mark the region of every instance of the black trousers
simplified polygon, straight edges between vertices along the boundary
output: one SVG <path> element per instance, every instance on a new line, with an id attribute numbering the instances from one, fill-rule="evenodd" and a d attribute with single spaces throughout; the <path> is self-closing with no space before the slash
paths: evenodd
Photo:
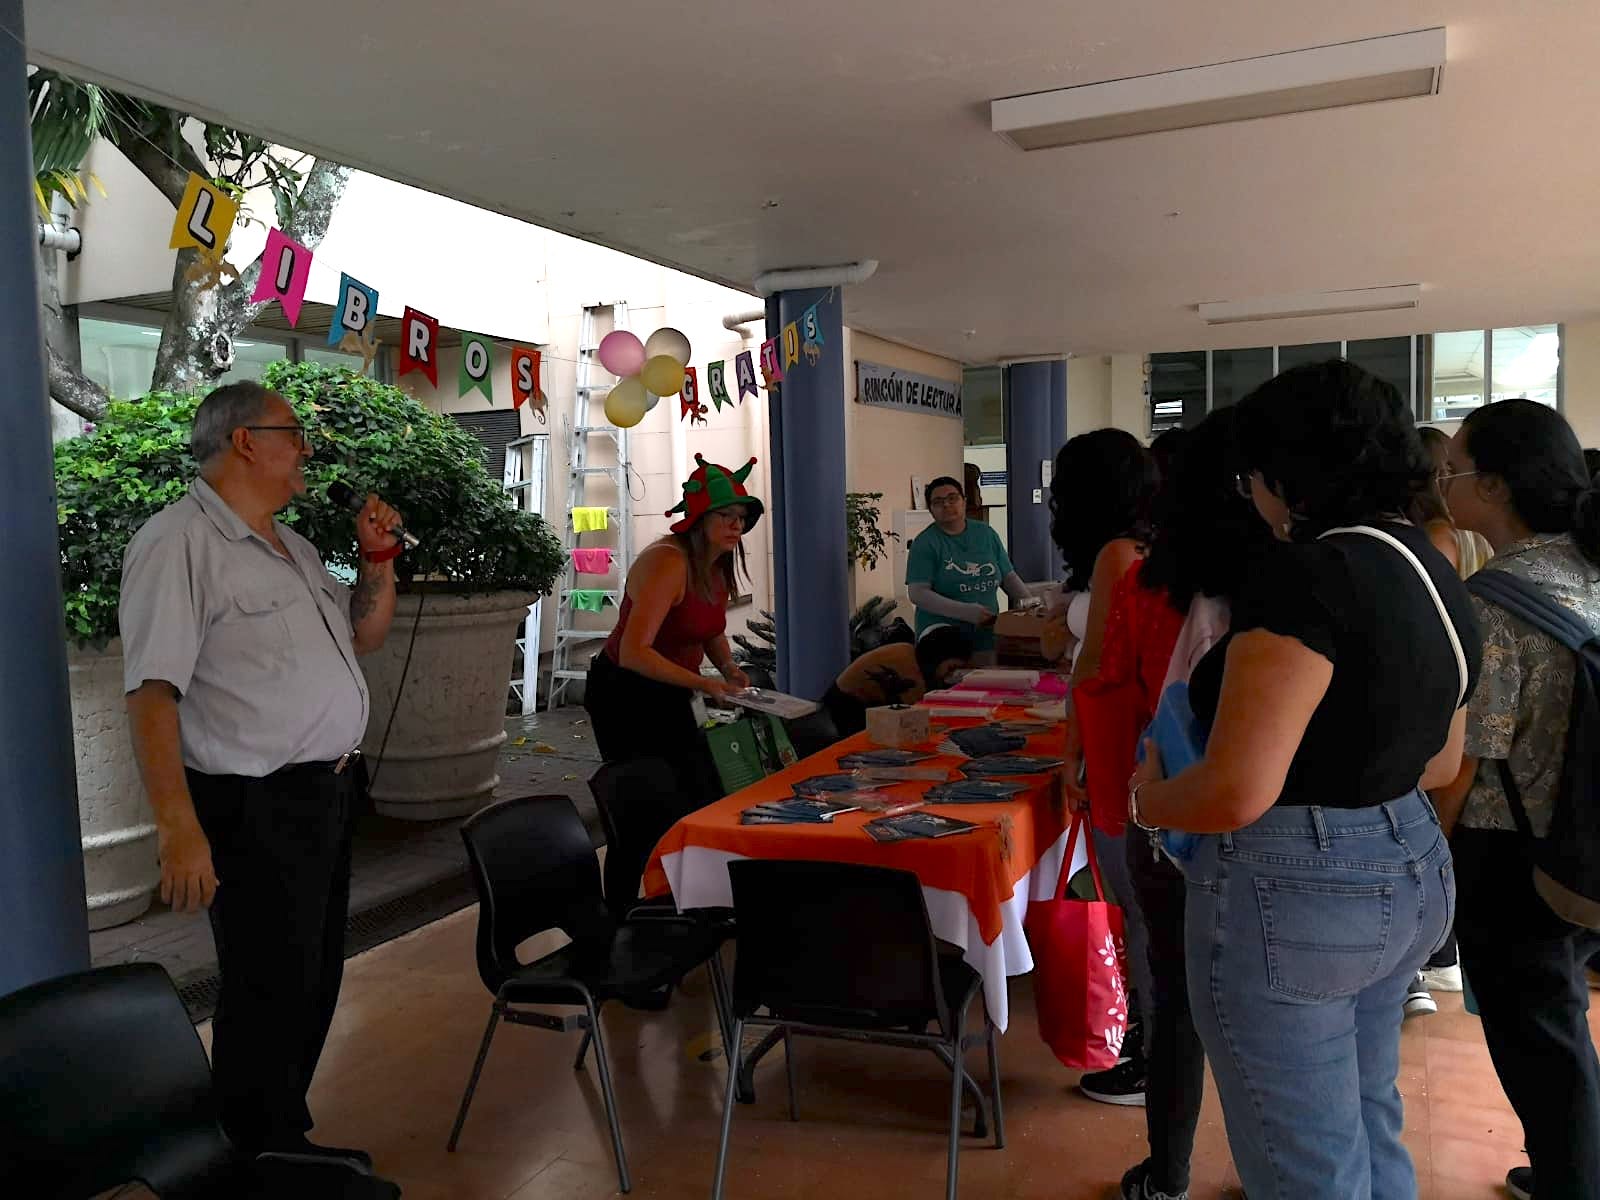
<path id="1" fill-rule="evenodd" d="M 331 1024 L 342 980 L 354 821 L 366 776 L 360 762 L 338 775 L 327 765 L 294 766 L 262 778 L 187 773 L 198 820 L 210 843 L 219 886 L 209 914 L 221 972 L 221 992 L 213 1024 L 213 1078 L 225 1132 L 247 1150 L 292 1141 L 313 1126 L 305 1099 Z"/>
<path id="2" fill-rule="evenodd" d="M 1205 1055 L 1192 1019 L 1187 981 L 1185 942 L 1186 887 L 1183 875 L 1167 858 L 1155 856 L 1146 834 L 1130 825 L 1126 842 L 1127 863 L 1147 930 L 1149 964 L 1154 993 L 1145 1004 L 1149 1017 L 1144 1033 L 1146 1065 L 1146 1121 L 1152 1171 L 1150 1181 L 1155 1190 L 1176 1194 L 1186 1191 L 1190 1181 L 1190 1162 L 1204 1093 Z"/>
<path id="3" fill-rule="evenodd" d="M 649 757 L 664 760 L 672 767 L 686 801 L 695 809 L 721 798 L 724 793 L 704 736 L 694 716 L 690 690 L 657 681 L 615 664 L 604 652 L 592 659 L 585 686 L 584 707 L 588 711 L 598 749 L 606 763 L 623 763 Z"/>
<path id="4" fill-rule="evenodd" d="M 1519 832 L 1458 829 L 1451 839 L 1458 890 L 1456 929 L 1463 969 L 1480 1007 L 1486 1041 L 1503 1087 L 1522 1124 L 1539 1200 L 1600 1200 L 1600 1068 L 1587 1019 L 1589 994 L 1583 966 L 1600 945 L 1600 936 L 1563 921 L 1540 899 L 1531 882 L 1532 846 Z"/>

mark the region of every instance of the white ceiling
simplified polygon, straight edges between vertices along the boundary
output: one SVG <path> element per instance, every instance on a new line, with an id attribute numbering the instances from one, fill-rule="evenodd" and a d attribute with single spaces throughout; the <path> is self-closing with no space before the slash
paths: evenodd
<path id="1" fill-rule="evenodd" d="M 1238 346 L 1545 322 L 1600 311 L 1600 152 L 1592 123 L 1600 109 L 1600 4 L 1590 0 L 1346 0 L 1334 5 L 1303 0 L 1148 0 L 873 3 L 856 0 L 732 0 L 535 4 L 504 0 L 289 0 L 231 6 L 187 0 L 28 0 L 31 59 L 156 98 L 373 171 L 745 288 L 762 269 L 879 258 L 877 277 L 847 294 L 848 321 L 882 335 L 973 362 L 1045 354 Z M 988 131 L 989 99 L 1434 26 L 1447 27 L 1448 62 L 1438 96 L 1023 154 Z M 1421 282 L 1421 310 L 1206 328 L 1193 309 L 1201 301 Z M 462 247 L 486 272 L 513 269 L 486 246 Z"/>

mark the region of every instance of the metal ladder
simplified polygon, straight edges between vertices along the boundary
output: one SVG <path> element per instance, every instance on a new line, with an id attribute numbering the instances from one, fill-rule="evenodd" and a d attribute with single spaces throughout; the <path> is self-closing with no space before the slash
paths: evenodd
<path id="1" fill-rule="evenodd" d="M 629 486 L 629 432 L 606 423 L 591 424 L 592 398 L 610 391 L 613 383 L 595 383 L 597 356 L 596 315 L 604 307 L 612 308 L 614 329 L 627 329 L 627 304 L 620 303 L 610 306 L 585 306 L 581 317 L 575 391 L 568 456 L 567 509 L 562 516 L 564 549 L 568 551 L 556 594 L 557 614 L 547 708 L 555 709 L 565 701 L 569 683 L 587 678 L 587 663 L 573 651 L 583 643 L 605 640 L 610 630 L 577 627 L 571 597 L 576 587 L 576 574 L 570 551 L 577 546 L 579 536 L 572 527 L 572 509 L 586 505 L 587 482 L 594 477 L 608 477 L 616 487 L 616 503 L 608 509 L 617 532 L 613 551 L 613 570 L 618 580 L 617 588 L 602 589 L 612 602 L 613 614 L 621 607 L 625 575 L 632 560 L 632 507 Z M 615 466 L 592 466 L 589 461 L 590 437 L 607 436 L 616 444 Z"/>
<path id="2" fill-rule="evenodd" d="M 519 510 L 545 515 L 549 451 L 549 433 L 537 433 L 517 438 L 506 445 L 503 486 Z M 538 599 L 531 605 L 523 626 L 522 635 L 516 639 L 517 658 L 511 682 L 511 701 L 524 716 L 536 712 L 543 599 Z"/>

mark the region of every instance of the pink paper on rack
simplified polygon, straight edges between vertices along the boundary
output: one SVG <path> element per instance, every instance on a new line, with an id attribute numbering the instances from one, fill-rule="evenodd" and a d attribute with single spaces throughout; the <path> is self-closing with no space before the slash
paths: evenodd
<path id="1" fill-rule="evenodd" d="M 577 573 L 589 575 L 606 575 L 610 573 L 612 550 L 608 548 L 574 548 L 571 552 L 574 565 Z"/>

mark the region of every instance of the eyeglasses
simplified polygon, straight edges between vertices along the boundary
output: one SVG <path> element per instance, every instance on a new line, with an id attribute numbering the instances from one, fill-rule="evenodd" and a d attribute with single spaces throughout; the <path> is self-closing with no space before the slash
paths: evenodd
<path id="1" fill-rule="evenodd" d="M 952 493 L 936 494 L 929 502 L 931 507 L 939 507 L 952 506 L 964 500 L 963 496 L 959 493 Z"/>
<path id="2" fill-rule="evenodd" d="M 273 430 L 291 432 L 297 435 L 298 448 L 304 450 L 309 444 L 309 436 L 304 426 L 296 424 L 294 425 L 247 425 L 242 428 L 254 431 L 268 431 Z"/>

